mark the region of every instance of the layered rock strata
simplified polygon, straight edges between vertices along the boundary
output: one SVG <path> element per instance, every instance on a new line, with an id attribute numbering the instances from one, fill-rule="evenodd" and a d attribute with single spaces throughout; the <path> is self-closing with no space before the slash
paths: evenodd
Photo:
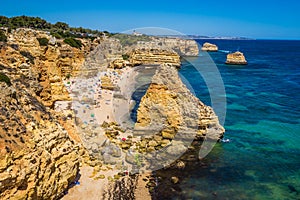
<path id="1" fill-rule="evenodd" d="M 177 67 L 180 67 L 180 58 L 178 54 L 175 51 L 171 50 L 156 49 L 152 49 L 146 48 L 148 49 L 136 49 L 134 50 L 129 54 L 130 58 L 130 62 L 133 66 L 137 65 L 146 64 L 153 64 L 157 65 L 164 64 L 164 63 L 173 65 Z"/>
<path id="2" fill-rule="evenodd" d="M 69 136 L 67 131 L 59 122 L 55 113 L 45 107 L 39 100 L 38 95 L 42 87 L 35 79 L 31 80 L 27 78 L 17 69 L 1 65 L 1 73 L 6 75 L 9 79 L 11 84 L 0 82 L 1 93 L 0 100 L 0 193 L 0 199 L 58 199 L 68 187 L 76 178 L 79 168 L 79 148 Z"/>
<path id="3" fill-rule="evenodd" d="M 63 83 L 63 80 L 71 76 L 75 76 L 84 62 L 87 55 L 95 46 L 99 44 L 100 39 L 96 39 L 93 43 L 89 40 L 81 39 L 83 46 L 81 49 L 74 48 L 64 43 L 61 39 L 59 40 L 45 32 L 36 30 L 19 28 L 20 29 L 13 30 L 11 34 L 8 35 L 8 41 L 5 47 L 1 49 L 1 61 L 5 64 L 17 68 L 21 68 L 22 71 L 29 71 L 34 72 L 43 89 L 40 94 L 43 104 L 50 107 L 54 106 L 55 101 L 64 100 L 71 100 Z M 45 38 L 50 41 L 45 46 L 41 46 L 38 41 L 38 38 Z"/>
<path id="4" fill-rule="evenodd" d="M 0 44 L 0 64 L 1 76 L 0 87 L 3 93 L 0 97 L 0 199 L 58 199 L 71 183 L 75 181 L 79 171 L 80 157 L 83 153 L 79 143 L 83 141 L 90 146 L 86 147 L 95 158 L 90 162 L 91 166 L 101 166 L 103 162 L 110 165 L 115 165 L 116 169 L 123 170 L 123 162 L 131 163 L 135 168 L 141 161 L 132 152 L 138 153 L 153 152 L 162 148 L 167 147 L 167 154 L 171 155 L 179 149 L 185 148 L 176 138 L 179 132 L 190 138 L 195 136 L 199 139 L 206 137 L 220 138 L 224 131 L 210 107 L 206 106 L 190 93 L 180 80 L 174 66 L 180 66 L 180 56 L 198 56 L 197 42 L 171 38 L 157 38 L 153 40 L 153 48 L 151 48 L 152 43 L 142 44 L 133 50 L 132 60 L 126 61 L 122 58 L 123 50 L 118 40 L 98 38 L 92 42 L 90 40 L 80 39 L 83 45 L 80 49 L 72 47 L 44 32 L 27 29 L 18 29 L 8 35 L 8 42 Z M 121 68 L 125 66 L 148 63 L 161 64 L 143 100 L 144 105 L 140 106 L 136 130 L 124 131 L 119 125 L 112 123 L 105 128 L 97 126 L 93 123 L 87 124 L 83 123 L 76 129 L 72 121 L 75 115 L 71 112 L 65 116 L 52 110 L 56 101 L 71 101 L 70 96 L 63 82 L 69 76 L 75 76 L 83 74 L 93 75 L 100 71 L 105 71 L 111 63 L 116 68 Z M 157 134 L 148 137 L 145 132 L 143 137 L 135 137 L 135 133 L 139 134 L 141 129 L 152 125 L 162 127 Z M 102 86 L 112 90 L 115 86 L 110 78 L 106 77 L 101 80 Z M 47 38 L 50 42 L 45 46 L 41 46 L 37 38 Z M 83 131 L 84 137 L 79 138 L 77 134 L 78 129 Z M 127 191 L 128 195 L 132 196 L 131 191 Z M 149 48 L 141 48 L 145 44 Z M 119 137 L 127 137 L 124 141 Z M 10 78 L 8 83 L 6 77 Z"/>
<path id="5" fill-rule="evenodd" d="M 237 52 L 229 54 L 227 56 L 226 64 L 237 65 L 247 65 L 247 62 L 243 53 L 238 51 Z"/>
<path id="6" fill-rule="evenodd" d="M 201 49 L 203 51 L 218 51 L 218 49 L 217 45 L 206 42 L 207 43 L 204 43 Z"/>
<path id="7" fill-rule="evenodd" d="M 194 130 L 194 135 L 191 135 L 192 138 L 196 137 L 197 139 L 208 137 L 215 139 L 221 138 L 224 132 L 224 128 L 219 123 L 218 118 L 211 107 L 205 105 L 189 91 L 179 78 L 177 70 L 172 66 L 165 64 L 159 66 L 146 93 L 142 99 L 138 109 L 136 128 L 138 129 L 148 127 L 162 127 L 158 135 L 162 138 L 161 143 L 165 139 L 170 140 L 174 139 L 178 131 L 189 129 Z M 157 145 L 161 145 L 159 142 Z"/>
<path id="8" fill-rule="evenodd" d="M 138 42 L 138 44 L 134 46 L 139 49 L 147 48 L 158 49 L 156 48 L 163 49 L 167 49 L 175 51 L 179 56 L 198 56 L 199 52 L 198 43 L 194 40 L 189 40 L 177 38 L 172 38 L 155 37 L 151 38 L 151 41 L 143 42 Z"/>

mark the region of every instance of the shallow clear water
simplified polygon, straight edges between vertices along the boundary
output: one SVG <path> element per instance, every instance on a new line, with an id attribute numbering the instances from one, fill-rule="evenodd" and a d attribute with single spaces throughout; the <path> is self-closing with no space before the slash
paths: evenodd
<path id="1" fill-rule="evenodd" d="M 220 52 L 214 52 L 210 53 L 220 72 L 225 85 L 227 102 L 227 112 L 225 124 L 225 137 L 230 139 L 231 143 L 218 143 L 210 154 L 201 161 L 187 166 L 184 171 L 173 172 L 180 177 L 180 183 L 172 188 L 174 193 L 163 195 L 168 190 L 160 190 L 156 196 L 160 199 L 291 199 L 300 199 L 300 109 L 299 105 L 300 99 L 300 41 L 273 41 L 253 40 L 249 41 L 213 40 L 208 42 L 217 44 L 220 50 L 233 51 L 239 50 L 243 52 L 248 62 L 247 66 L 235 66 L 225 65 L 226 53 Z M 197 96 L 205 103 L 210 105 L 209 93 L 203 80 L 189 62 L 183 61 L 180 73 L 189 83 Z M 201 62 L 201 56 L 193 59 L 193 63 Z M 200 44 L 207 42 L 199 40 Z"/>

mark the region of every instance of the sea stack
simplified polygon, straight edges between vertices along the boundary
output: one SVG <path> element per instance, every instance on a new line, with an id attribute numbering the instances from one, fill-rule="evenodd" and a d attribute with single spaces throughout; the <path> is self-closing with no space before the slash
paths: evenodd
<path id="1" fill-rule="evenodd" d="M 201 49 L 203 51 L 218 51 L 218 49 L 217 45 L 206 42 L 207 43 L 204 43 Z"/>
<path id="2" fill-rule="evenodd" d="M 247 65 L 247 62 L 243 53 L 238 51 L 234 53 L 232 53 L 227 55 L 227 59 L 225 63 L 227 64 L 238 65 Z"/>

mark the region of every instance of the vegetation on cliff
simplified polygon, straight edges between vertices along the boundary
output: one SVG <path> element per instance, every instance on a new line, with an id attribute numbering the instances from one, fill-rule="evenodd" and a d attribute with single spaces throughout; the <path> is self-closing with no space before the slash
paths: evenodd
<path id="1" fill-rule="evenodd" d="M 151 41 L 151 37 L 146 35 L 142 35 L 138 36 L 125 34 L 116 34 L 115 33 L 114 38 L 119 39 L 122 46 L 130 46 L 136 44 L 140 41 L 144 41 L 147 42 Z"/>
<path id="2" fill-rule="evenodd" d="M 30 52 L 26 51 L 20 51 L 20 54 L 29 59 L 30 63 L 34 64 L 34 58 L 35 60 L 34 56 L 32 56 Z"/>
<path id="3" fill-rule="evenodd" d="M 0 30 L 0 42 L 6 42 L 7 41 L 7 37 L 4 32 L 5 31 Z"/>
<path id="4" fill-rule="evenodd" d="M 11 82 L 8 76 L 1 72 L 0 73 L 0 82 L 4 82 L 9 86 L 11 86 Z"/>
<path id="5" fill-rule="evenodd" d="M 38 42 L 39 42 L 40 46 L 47 46 L 49 41 L 47 38 L 43 37 L 44 38 L 37 38 Z"/>
<path id="6" fill-rule="evenodd" d="M 103 32 L 97 30 L 92 30 L 87 28 L 77 27 L 70 27 L 67 23 L 61 22 L 57 22 L 54 24 L 52 24 L 43 19 L 39 17 L 19 16 L 9 18 L 4 16 L 0 16 L 0 27 L 4 27 L 9 29 L 7 30 L 10 31 L 13 29 L 20 28 L 28 28 L 40 30 L 48 31 L 54 36 L 60 39 L 63 38 L 73 37 L 74 38 L 90 38 L 92 39 L 98 36 L 104 35 L 103 34 Z M 104 32 L 107 35 L 109 35 L 107 31 Z M 0 36 L 1 38 L 1 34 L 0 32 Z"/>
<path id="7" fill-rule="evenodd" d="M 65 43 L 71 45 L 69 46 L 73 47 L 80 49 L 82 46 L 82 45 L 81 41 L 70 37 L 65 39 L 64 40 Z"/>

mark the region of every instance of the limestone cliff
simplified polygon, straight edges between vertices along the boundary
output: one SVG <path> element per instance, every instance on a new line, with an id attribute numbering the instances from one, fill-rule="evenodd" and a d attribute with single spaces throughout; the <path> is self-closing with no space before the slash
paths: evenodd
<path id="1" fill-rule="evenodd" d="M 54 38 L 46 32 L 27 29 L 17 29 L 8 34 L 8 43 L 0 43 L 0 88 L 2 92 L 0 99 L 0 199 L 57 199 L 77 177 L 79 170 L 80 156 L 82 152 L 80 141 L 86 138 L 79 138 L 74 125 L 71 120 L 74 116 L 71 110 L 67 117 L 53 110 L 56 101 L 71 101 L 68 91 L 62 82 L 70 76 L 76 76 L 85 72 L 91 74 L 106 70 L 109 65 L 118 68 L 129 65 L 144 64 L 162 64 L 158 69 L 146 94 L 143 98 L 139 109 L 137 127 L 145 127 L 152 123 L 159 125 L 162 120 L 164 127 L 155 137 L 155 141 L 143 138 L 139 141 L 134 141 L 129 138 L 124 142 L 116 139 L 124 150 L 134 145 L 142 152 L 156 149 L 167 146 L 181 129 L 196 129 L 196 135 L 199 139 L 207 136 L 219 138 L 225 130 L 218 124 L 218 120 L 211 108 L 206 106 L 190 93 L 181 81 L 174 66 L 180 66 L 180 56 L 198 56 L 197 42 L 171 38 L 153 38 L 153 49 L 149 43 L 133 48 L 128 61 L 122 58 L 124 51 L 118 40 L 107 38 L 98 38 L 93 41 L 83 39 L 79 39 L 83 45 L 78 49 L 65 44 L 63 40 Z M 93 160 L 94 164 L 121 162 L 121 150 L 114 151 L 116 146 L 106 140 L 106 136 L 98 134 L 102 128 L 89 131 L 90 125 L 82 124 L 85 136 L 93 141 L 88 149 L 99 155 L 98 160 Z M 111 89 L 115 86 L 109 78 L 105 77 L 101 79 L 104 88 Z M 48 44 L 41 46 L 37 38 L 44 38 L 48 39 Z M 155 105 L 159 107 L 159 113 L 154 109 Z M 127 156 L 127 162 L 135 158 Z M 117 124 L 118 133 L 123 132 Z M 111 134 L 117 131 L 108 130 Z M 210 129 L 213 135 L 207 134 Z M 140 48 L 145 45 L 149 48 Z"/>
<path id="2" fill-rule="evenodd" d="M 78 71 L 84 62 L 87 55 L 100 41 L 96 39 L 92 42 L 88 40 L 82 39 L 83 47 L 79 49 L 72 47 L 60 40 L 50 36 L 48 32 L 20 28 L 19 29 L 13 30 L 11 34 L 8 34 L 8 41 L 6 46 L 1 49 L 1 62 L 9 66 L 20 68 L 24 71 L 28 71 L 30 76 L 31 73 L 35 73 L 43 88 L 40 94 L 43 104 L 47 106 L 53 107 L 55 101 L 62 100 L 71 100 L 66 89 L 63 84 L 62 80 L 70 76 L 76 75 Z M 49 40 L 48 44 L 44 46 L 39 45 L 38 38 L 45 38 Z"/>
<path id="3" fill-rule="evenodd" d="M 198 56 L 199 51 L 197 42 L 193 40 L 186 40 L 178 38 L 172 38 L 152 37 L 148 38 L 151 41 L 140 41 L 135 44 L 129 46 L 125 46 L 122 48 L 123 56 L 126 56 L 128 58 L 118 59 L 115 60 L 110 63 L 110 67 L 115 69 L 122 68 L 126 66 L 134 66 L 144 64 L 157 65 L 164 64 L 164 63 L 173 65 L 179 68 L 181 63 L 180 61 L 180 57 L 189 56 Z"/>
<path id="4" fill-rule="evenodd" d="M 203 139 L 204 137 L 208 137 L 216 139 L 221 138 L 224 132 L 224 128 L 219 123 L 218 118 L 211 107 L 205 105 L 189 91 L 179 78 L 177 70 L 172 66 L 164 64 L 159 66 L 145 95 L 143 96 L 140 104 L 138 110 L 136 128 L 151 127 L 163 127 L 159 134 L 164 139 L 172 140 L 178 132 L 179 130 L 194 129 L 194 135 L 189 135 L 193 138 Z"/>
<path id="5" fill-rule="evenodd" d="M 113 68 L 113 63 L 111 62 L 117 62 L 114 60 L 123 60 L 122 57 L 122 47 L 119 41 L 115 39 L 111 38 L 105 38 L 107 39 L 102 39 L 99 44 L 95 47 L 93 51 L 91 51 L 83 64 L 81 68 L 81 74 L 83 70 L 96 71 L 105 71 L 110 65 L 111 64 Z"/>
<path id="6" fill-rule="evenodd" d="M 131 48 L 138 49 L 157 49 L 172 50 L 176 52 L 179 56 L 198 56 L 199 52 L 198 43 L 194 40 L 189 40 L 177 38 L 156 37 L 150 37 L 151 41 L 141 41 L 129 48 L 130 50 Z"/>
<path id="7" fill-rule="evenodd" d="M 197 42 L 194 40 L 189 40 L 177 38 L 156 37 L 155 37 L 152 37 L 150 42 L 140 42 L 136 45 L 135 46 L 140 49 L 144 48 L 148 48 L 157 49 L 157 48 L 162 49 L 167 49 L 175 51 L 179 56 L 198 56 L 199 51 Z"/>
<path id="8" fill-rule="evenodd" d="M 226 64 L 242 65 L 246 65 L 247 63 L 246 59 L 245 58 L 244 54 L 238 51 L 237 52 L 229 54 L 227 56 Z"/>
<path id="9" fill-rule="evenodd" d="M 207 43 L 204 43 L 201 49 L 203 51 L 218 51 L 218 49 L 217 45 L 206 42 Z"/>
<path id="10" fill-rule="evenodd" d="M 30 79 L 26 77 L 22 71 L 17 68 L 1 65 L 1 74 L 9 78 L 10 84 L 0 82 L 1 93 L 0 100 L 0 193 L 0 199 L 57 199 L 67 188 L 70 183 L 75 180 L 78 173 L 79 163 L 79 146 L 74 143 L 70 138 L 67 131 L 60 124 L 55 113 L 44 106 L 39 100 L 38 94 L 43 89 L 34 76 Z"/>
<path id="11" fill-rule="evenodd" d="M 191 40 L 176 38 L 159 38 L 158 40 L 158 44 L 162 43 L 162 46 L 166 46 L 172 49 L 180 55 L 178 56 L 198 56 L 199 52 L 199 50 L 197 42 L 195 40 Z"/>
<path id="12" fill-rule="evenodd" d="M 130 56 L 130 62 L 133 66 L 137 65 L 146 64 L 161 64 L 165 63 L 173 65 L 177 67 L 180 67 L 180 58 L 178 54 L 174 51 L 172 50 L 156 49 L 152 49 L 146 48 L 148 49 L 142 48 L 144 49 L 136 49 L 131 52 L 129 56 Z"/>

